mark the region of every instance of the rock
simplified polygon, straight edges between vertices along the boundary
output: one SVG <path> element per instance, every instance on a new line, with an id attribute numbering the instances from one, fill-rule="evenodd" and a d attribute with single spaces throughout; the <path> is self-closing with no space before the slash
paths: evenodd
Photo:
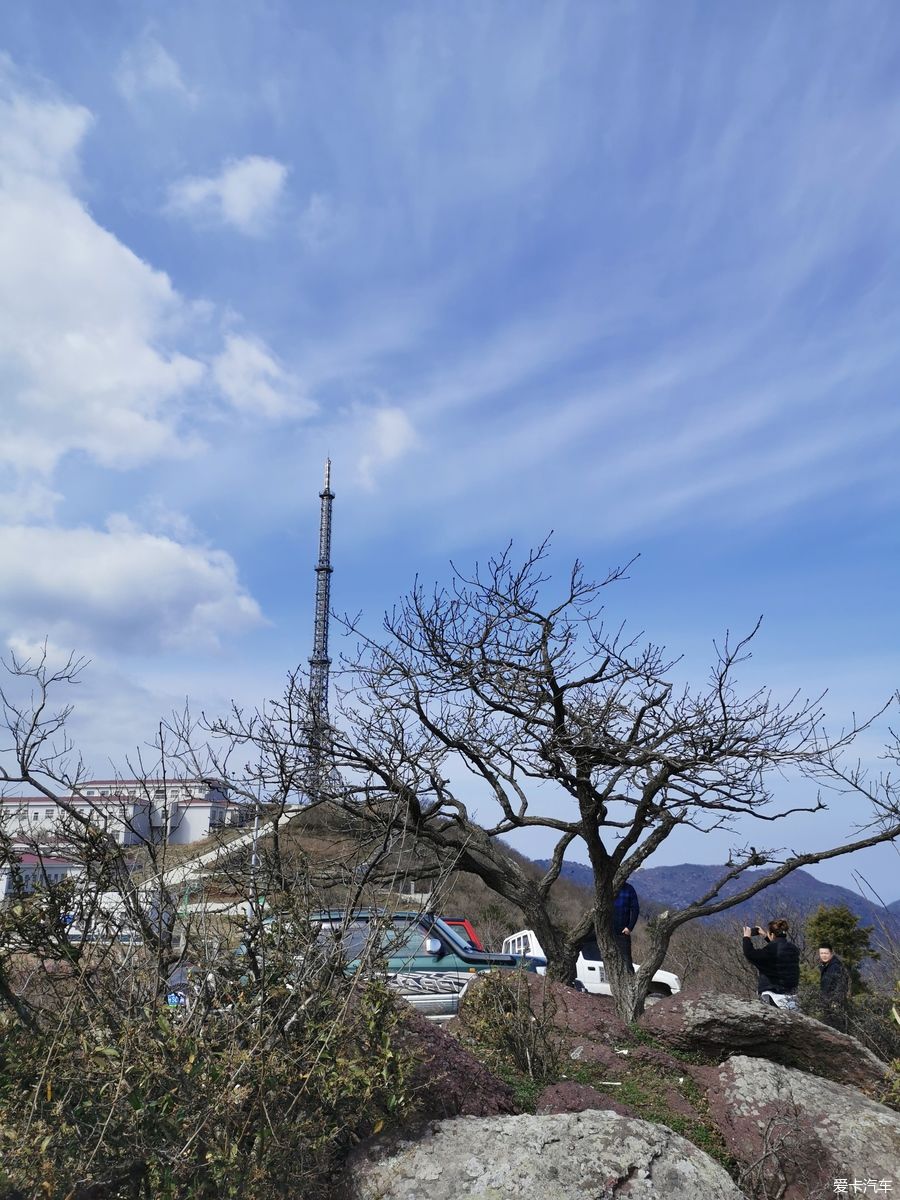
<path id="1" fill-rule="evenodd" d="M 374 1147 L 352 1158 L 348 1176 L 349 1196 L 354 1200 L 493 1200 L 612 1200 L 613 1196 L 638 1200 L 674 1200 L 685 1196 L 695 1200 L 745 1200 L 725 1169 L 683 1138 L 662 1126 L 608 1112 L 591 1111 L 569 1114 L 481 1119 L 466 1118 L 435 1123 L 419 1142 L 401 1144 L 382 1157 Z"/>
<path id="2" fill-rule="evenodd" d="M 616 1013 L 613 1001 L 610 997 L 594 995 L 548 980 L 547 984 L 557 1005 L 556 1024 L 576 1036 L 590 1036 L 597 1040 L 603 1040 L 620 1045 L 628 1032 L 627 1024 Z M 533 990 L 538 989 L 545 977 L 534 977 Z"/>
<path id="3" fill-rule="evenodd" d="M 563 1036 L 563 1043 L 564 1054 L 569 1060 L 600 1067 L 616 1078 L 627 1064 L 627 1058 L 616 1053 L 614 1048 L 600 1042 L 596 1042 L 584 1037 L 578 1037 L 573 1039 Z"/>
<path id="4" fill-rule="evenodd" d="M 562 1081 L 548 1086 L 541 1092 L 536 1101 L 535 1110 L 538 1115 L 581 1112 L 588 1110 L 606 1110 L 631 1118 L 637 1117 L 632 1110 L 612 1097 L 599 1091 L 591 1086 L 570 1081 Z"/>
<path id="5" fill-rule="evenodd" d="M 719 1069 L 717 1082 L 708 1091 L 709 1108 L 731 1151 L 747 1172 L 744 1187 L 752 1195 L 780 1196 L 785 1200 L 798 1200 L 815 1195 L 834 1195 L 834 1180 L 852 1180 L 895 1179 L 900 1157 L 900 1115 L 862 1095 L 857 1089 L 803 1073 L 793 1068 L 745 1056 L 734 1056 Z"/>
<path id="6" fill-rule="evenodd" d="M 887 1071 L 887 1067 L 857 1040 L 809 1017 L 726 995 L 705 994 L 696 996 L 682 994 L 662 1001 L 642 1015 L 639 1025 L 658 1039 L 676 1049 L 714 1055 L 735 1051 L 791 1066 L 866 1090 L 881 1086 Z"/>
<path id="7" fill-rule="evenodd" d="M 402 1046 L 413 1050 L 419 1060 L 410 1084 L 410 1091 L 414 1098 L 413 1108 L 405 1124 L 413 1126 L 438 1118 L 462 1115 L 484 1117 L 519 1112 L 511 1088 L 492 1074 L 490 1070 L 439 1025 L 428 1021 L 414 1011 L 405 1015 Z"/>
<path id="8" fill-rule="evenodd" d="M 627 1038 L 628 1027 L 616 1013 L 612 1000 L 608 997 L 590 995 L 542 976 L 528 974 L 522 977 L 529 990 L 532 1010 L 539 1014 L 546 1003 L 553 1015 L 552 1022 L 557 1029 L 564 1030 L 573 1035 L 620 1044 L 623 1038 Z M 461 1026 L 465 1026 L 467 1006 L 489 979 L 486 973 L 472 981 L 462 1000 L 458 1021 Z"/>

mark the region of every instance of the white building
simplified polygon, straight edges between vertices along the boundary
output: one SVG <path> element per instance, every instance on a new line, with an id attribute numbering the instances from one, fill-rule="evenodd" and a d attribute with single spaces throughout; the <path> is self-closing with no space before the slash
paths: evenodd
<path id="1" fill-rule="evenodd" d="M 183 845 L 201 840 L 222 827 L 242 825 L 252 816 L 252 807 L 231 800 L 224 785 L 204 780 L 120 780 L 86 780 L 75 795 L 64 798 L 64 804 L 107 832 L 123 845 L 158 843 L 166 839 L 172 844 Z M 44 797 L 7 797 L 0 798 L 0 820 L 8 835 L 42 839 L 51 837 L 64 839 L 66 828 L 73 820 L 65 808 Z"/>
<path id="2" fill-rule="evenodd" d="M 231 800 L 224 785 L 204 780 L 119 780 L 86 780 L 76 794 L 63 798 L 62 805 L 41 796 L 0 797 L 0 828 L 13 839 L 26 890 L 83 871 L 83 866 L 73 854 L 72 841 L 67 842 L 67 831 L 73 824 L 71 810 L 78 813 L 126 847 L 167 842 L 176 846 L 199 842 L 222 828 L 241 826 L 253 817 L 253 807 Z M 10 882 L 8 868 L 0 868 L 0 897 L 6 894 Z"/>
<path id="3" fill-rule="evenodd" d="M 18 856 L 18 871 L 25 891 L 29 892 L 46 885 L 58 883 L 71 876 L 82 874 L 82 865 L 69 859 L 55 855 L 48 850 L 37 853 L 28 853 L 23 850 Z M 4 864 L 0 869 L 0 899 L 7 894 L 10 884 L 10 873 L 8 865 Z"/>

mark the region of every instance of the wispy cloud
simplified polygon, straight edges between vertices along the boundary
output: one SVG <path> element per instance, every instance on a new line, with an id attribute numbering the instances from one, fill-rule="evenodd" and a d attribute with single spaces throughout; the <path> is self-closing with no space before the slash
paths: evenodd
<path id="1" fill-rule="evenodd" d="M 381 469 L 405 457 L 418 443 L 418 436 L 407 414 L 400 408 L 387 406 L 377 408 L 371 413 L 363 414 L 360 440 L 365 449 L 358 459 L 358 477 L 365 489 L 374 488 L 376 474 Z"/>
<path id="2" fill-rule="evenodd" d="M 325 193 L 315 192 L 309 198 L 298 220 L 298 229 L 301 242 L 310 253 L 318 254 L 331 247 L 342 237 L 347 223 L 347 218 L 340 210 L 332 197 Z"/>
<path id="3" fill-rule="evenodd" d="M 161 95 L 169 95 L 189 104 L 195 104 L 197 97 L 195 91 L 188 87 L 177 62 L 151 32 L 145 32 L 138 41 L 123 52 L 115 73 L 115 83 L 120 93 L 131 103 L 143 98 Z"/>
<path id="4" fill-rule="evenodd" d="M 12 521 L 42 521 L 51 519 L 64 498 L 60 492 L 54 490 L 37 480 L 26 478 L 24 472 L 10 490 L 0 493 L 0 523 Z"/>
<path id="5" fill-rule="evenodd" d="M 302 394 L 300 382 L 288 373 L 259 339 L 233 334 L 226 335 L 224 350 L 213 360 L 213 376 L 216 384 L 233 408 L 239 412 L 269 420 L 308 417 L 316 411 L 317 406 Z"/>
<path id="6" fill-rule="evenodd" d="M 189 177 L 172 184 L 169 189 L 168 200 L 169 211 L 187 216 L 202 222 L 229 226 L 246 235 L 259 236 L 266 232 L 274 216 L 286 182 L 288 169 L 283 163 L 271 158 L 253 155 L 226 163 L 217 175 L 208 177 Z"/>

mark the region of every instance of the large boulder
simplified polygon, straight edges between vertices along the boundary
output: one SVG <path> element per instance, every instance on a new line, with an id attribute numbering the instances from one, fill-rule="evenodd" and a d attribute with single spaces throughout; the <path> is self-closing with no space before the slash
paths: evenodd
<path id="1" fill-rule="evenodd" d="M 778 1196 L 790 1200 L 834 1193 L 835 1180 L 857 1180 L 895 1180 L 900 1157 L 900 1115 L 862 1095 L 858 1090 L 775 1063 L 736 1055 L 719 1068 L 718 1077 L 707 1093 L 710 1112 L 724 1136 L 730 1152 L 745 1167 L 744 1187 L 752 1195 Z"/>
<path id="2" fill-rule="evenodd" d="M 419 1141 L 390 1145 L 385 1153 L 372 1146 L 352 1158 L 347 1182 L 352 1200 L 510 1200 L 532 1197 L 542 1200 L 607 1200 L 613 1197 L 653 1200 L 689 1197 L 693 1200 L 743 1200 L 743 1195 L 725 1170 L 698 1148 L 665 1127 L 608 1112 L 592 1111 L 570 1114 L 442 1121 L 433 1125 Z"/>
<path id="3" fill-rule="evenodd" d="M 713 1055 L 737 1052 L 787 1065 L 866 1090 L 879 1089 L 887 1072 L 887 1067 L 857 1040 L 807 1016 L 730 996 L 705 993 L 701 995 L 681 995 L 663 1000 L 645 1012 L 640 1021 L 640 1026 L 659 1040 L 675 1049 Z"/>

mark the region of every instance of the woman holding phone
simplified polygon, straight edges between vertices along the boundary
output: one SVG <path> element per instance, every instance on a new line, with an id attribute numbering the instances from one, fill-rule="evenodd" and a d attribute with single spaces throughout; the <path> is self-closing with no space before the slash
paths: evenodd
<path id="1" fill-rule="evenodd" d="M 756 927 L 744 926 L 743 931 L 743 952 L 746 959 L 756 967 L 758 974 L 758 996 L 763 1003 L 792 1011 L 799 1011 L 798 993 L 800 953 L 798 947 L 788 939 L 789 923 L 783 919 L 777 919 L 769 922 L 766 930 Z M 752 939 L 760 935 L 766 939 L 763 946 L 757 948 Z"/>

